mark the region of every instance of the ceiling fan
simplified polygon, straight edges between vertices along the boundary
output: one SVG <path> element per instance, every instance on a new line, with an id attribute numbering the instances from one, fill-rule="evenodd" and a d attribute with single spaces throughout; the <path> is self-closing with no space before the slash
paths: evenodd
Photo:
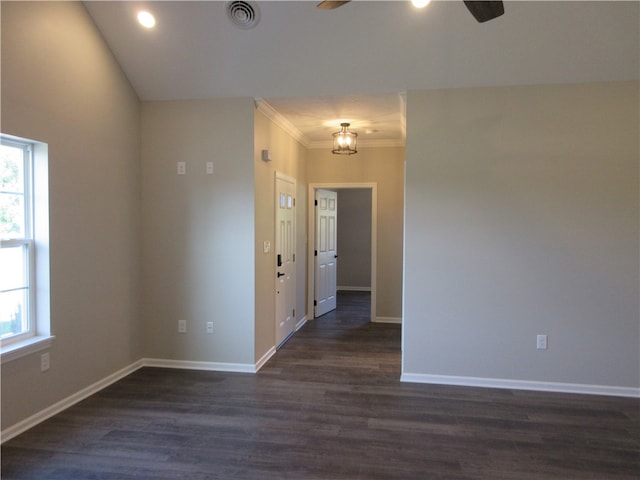
<path id="1" fill-rule="evenodd" d="M 498 17 L 504 14 L 504 6 L 502 1 L 495 1 L 491 0 L 487 1 L 475 0 L 464 0 L 464 4 L 478 22 L 482 23 Z M 332 10 L 352 1 L 350 0 L 324 0 L 317 5 L 317 8 L 321 9 Z"/>

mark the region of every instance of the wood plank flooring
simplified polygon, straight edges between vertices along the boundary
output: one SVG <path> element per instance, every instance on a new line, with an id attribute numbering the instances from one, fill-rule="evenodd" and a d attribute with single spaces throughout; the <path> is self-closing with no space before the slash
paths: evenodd
<path id="1" fill-rule="evenodd" d="M 368 323 L 368 294 L 340 293 L 338 310 L 306 324 L 256 375 L 144 368 L 1 446 L 2 479 L 200 480 L 267 479 L 336 480 L 419 479 L 546 479 L 639 479 L 640 455 L 639 401 L 635 399 L 400 383 L 400 326 Z"/>

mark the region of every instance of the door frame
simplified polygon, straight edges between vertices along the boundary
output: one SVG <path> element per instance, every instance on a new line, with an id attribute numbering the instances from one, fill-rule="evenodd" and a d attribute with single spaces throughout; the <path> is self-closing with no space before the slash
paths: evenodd
<path id="1" fill-rule="evenodd" d="M 313 305 L 315 293 L 315 263 L 314 259 L 315 237 L 316 232 L 315 223 L 315 206 L 314 202 L 316 190 L 321 189 L 368 189 L 371 193 L 371 298 L 370 321 L 375 322 L 376 318 L 377 278 L 377 183 L 372 182 L 354 183 L 343 183 L 332 182 L 328 183 L 308 183 L 308 246 L 307 250 L 308 256 L 307 262 L 308 266 L 307 270 L 308 274 L 307 304 L 308 306 L 307 319 L 315 319 Z"/>

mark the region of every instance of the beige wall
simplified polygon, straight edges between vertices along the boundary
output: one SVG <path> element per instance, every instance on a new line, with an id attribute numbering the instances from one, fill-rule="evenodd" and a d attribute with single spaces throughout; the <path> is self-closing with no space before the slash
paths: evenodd
<path id="1" fill-rule="evenodd" d="M 639 388 L 639 328 L 638 173 L 639 156 L 638 83 L 489 88 L 409 92 L 407 106 L 407 142 L 403 372 L 409 374 L 502 379 Z M 536 334 L 548 334 L 549 350 L 536 350 Z"/>
<path id="2" fill-rule="evenodd" d="M 250 134 L 253 129 L 253 98 L 192 101 L 144 102 L 142 108 L 142 232 L 144 357 L 159 359 L 237 364 L 246 367 L 254 365 L 254 149 Z M 186 175 L 176 175 L 177 160 L 186 162 Z M 187 321 L 187 334 L 179 334 L 177 326 L 179 318 Z M 214 162 L 214 175 L 206 174 L 206 162 Z M 206 334 L 206 324 L 213 321 L 213 334 Z"/>
<path id="3" fill-rule="evenodd" d="M 348 157 L 332 154 L 329 149 L 309 149 L 308 183 L 376 183 L 378 192 L 377 211 L 378 216 L 377 227 L 377 295 L 376 304 L 378 317 L 402 318 L 403 217 L 404 171 L 405 149 L 401 147 L 386 147 L 382 148 L 359 148 L 359 153 Z"/>
<path id="4" fill-rule="evenodd" d="M 2 2 L 2 51 L 1 132 L 49 143 L 51 328 L 56 337 L 50 350 L 51 370 L 40 372 L 40 352 L 2 365 L 2 427 L 6 428 L 128 365 L 139 358 L 140 237 L 139 162 L 139 101 L 80 2 Z"/>
<path id="5" fill-rule="evenodd" d="M 306 263 L 307 201 L 306 197 L 307 185 L 307 156 L 306 149 L 260 111 L 256 111 L 254 135 L 256 235 L 255 255 L 256 261 L 256 305 L 255 310 L 256 334 L 255 355 L 257 361 L 275 345 L 275 214 L 274 206 L 275 198 L 275 171 L 296 179 L 297 196 L 296 205 L 296 323 L 302 321 L 306 313 L 306 286 L 307 274 Z M 261 153 L 263 149 L 269 150 L 272 156 L 272 162 L 261 161 Z M 272 249 L 267 255 L 263 251 L 263 241 L 271 242 Z"/>

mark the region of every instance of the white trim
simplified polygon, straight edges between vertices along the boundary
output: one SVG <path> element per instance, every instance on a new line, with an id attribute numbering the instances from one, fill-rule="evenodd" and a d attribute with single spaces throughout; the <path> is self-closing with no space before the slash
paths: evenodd
<path id="1" fill-rule="evenodd" d="M 262 98 L 255 98 L 254 101 L 256 108 L 268 118 L 306 148 L 309 148 L 310 143 L 306 136 L 294 125 L 281 114 L 272 107 L 267 101 Z"/>
<path id="2" fill-rule="evenodd" d="M 181 361 L 173 360 L 143 358 L 123 368 L 63 399 L 25 419 L 1 431 L 0 437 L 2 444 L 46 420 L 107 387 L 143 367 L 151 367 L 231 372 L 250 373 L 254 374 L 275 354 L 276 350 L 273 346 L 255 365 L 245 364 L 210 362 Z"/>
<path id="3" fill-rule="evenodd" d="M 143 366 L 143 360 L 139 360 L 130 365 L 79 391 L 27 418 L 3 430 L 0 434 L 3 443 L 11 439 L 53 416 L 63 411 L 125 377 Z"/>
<path id="4" fill-rule="evenodd" d="M 25 340 L 2 346 L 0 356 L 0 363 L 3 364 L 36 352 L 50 348 L 50 347 L 55 336 L 44 335 L 42 336 L 32 336 Z"/>
<path id="5" fill-rule="evenodd" d="M 295 186 L 297 182 L 296 178 L 292 177 L 281 172 L 277 170 L 275 172 L 275 179 L 278 179 L 292 184 Z"/>
<path id="6" fill-rule="evenodd" d="M 405 91 L 400 93 L 401 111 L 401 131 L 402 137 L 406 143 L 406 114 L 407 96 L 407 92 Z"/>
<path id="7" fill-rule="evenodd" d="M 141 359 L 106 377 L 27 418 L 1 431 L 0 435 L 1 443 L 8 441 L 53 416 L 65 410 L 143 367 L 153 367 L 204 370 L 230 372 L 255 373 L 275 354 L 276 350 L 273 346 L 255 365 L 207 362 L 182 361 L 158 359 Z M 502 388 L 518 390 L 527 390 L 566 393 L 588 394 L 623 397 L 640 398 L 640 388 L 529 381 L 473 377 L 450 376 L 408 373 L 402 373 L 400 380 L 404 382 L 495 388 Z"/>
<path id="8" fill-rule="evenodd" d="M 373 323 L 380 323 L 397 324 L 401 325 L 402 323 L 402 317 L 381 317 L 379 316 L 372 320 Z"/>
<path id="9" fill-rule="evenodd" d="M 401 382 L 450 385 L 476 387 L 511 389 L 516 390 L 525 390 L 549 392 L 599 395 L 625 397 L 640 398 L 640 388 L 566 383 L 517 380 L 493 378 L 472 377 L 406 373 L 401 374 Z"/>
<path id="10" fill-rule="evenodd" d="M 255 366 L 255 372 L 258 372 L 270 359 L 276 352 L 276 348 L 277 347 L 273 346 L 259 359 Z"/>
<path id="11" fill-rule="evenodd" d="M 320 140 L 312 141 L 292 123 L 263 98 L 257 97 L 253 99 L 256 109 L 300 143 L 307 149 L 331 149 L 333 145 L 331 140 Z M 361 148 L 373 148 L 406 147 L 406 92 L 399 94 L 399 101 L 401 104 L 401 138 L 397 139 L 369 139 L 359 138 L 358 145 Z"/>
<path id="12" fill-rule="evenodd" d="M 30 344 L 29 339 L 36 336 L 39 332 L 38 323 L 36 295 L 37 290 L 35 236 L 35 202 L 34 177 L 35 173 L 34 152 L 34 143 L 22 138 L 0 134 L 0 146 L 20 151 L 21 161 L 22 179 L 21 183 L 23 200 L 22 211 L 23 229 L 21 237 L 0 239 L 0 248 L 19 248 L 23 257 L 24 277 L 23 281 L 18 284 L 12 285 L 12 289 L 4 290 L 5 294 L 12 290 L 16 292 L 23 291 L 25 301 L 22 307 L 20 331 L 5 338 L 0 339 L 0 349 L 12 350 L 11 344 L 24 345 Z"/>
<path id="13" fill-rule="evenodd" d="M 257 371 L 256 365 L 239 363 L 210 362 L 200 361 L 191 361 L 162 359 L 144 358 L 142 361 L 144 366 L 149 367 L 182 369 L 212 371 L 244 373 L 256 373 Z"/>
<path id="14" fill-rule="evenodd" d="M 305 314 L 296 324 L 295 330 L 296 332 L 299 330 L 307 323 L 307 318 Z"/>
<path id="15" fill-rule="evenodd" d="M 337 290 L 340 291 L 348 291 L 367 292 L 371 292 L 371 287 L 363 286 L 337 286 Z"/>

